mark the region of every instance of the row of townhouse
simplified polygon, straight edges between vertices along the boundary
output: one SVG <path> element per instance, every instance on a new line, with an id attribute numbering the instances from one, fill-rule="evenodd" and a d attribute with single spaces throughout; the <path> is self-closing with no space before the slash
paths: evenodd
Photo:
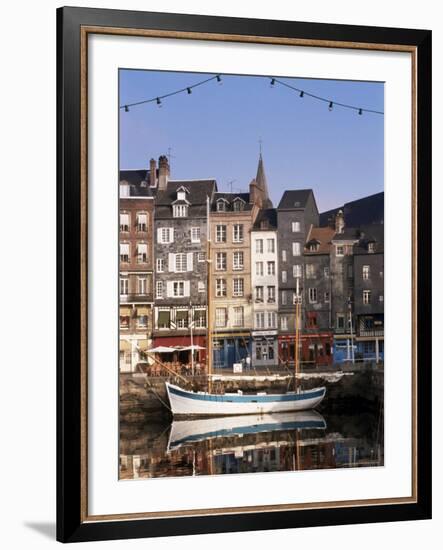
<path id="1" fill-rule="evenodd" d="M 382 193 L 372 217 L 365 226 L 347 227 L 345 209 L 357 216 L 351 202 L 321 219 L 312 189 L 285 191 L 277 208 L 271 203 L 261 154 L 256 176 L 250 183 L 248 192 L 219 193 L 215 179 L 171 180 L 168 158 L 161 155 L 158 165 L 151 159 L 149 170 L 123 170 L 120 175 L 120 364 L 121 371 L 134 371 L 150 360 L 145 350 L 162 346 L 178 350 L 163 359 L 188 364 L 190 357 L 189 345 L 200 346 L 194 361 L 205 364 L 206 360 L 208 313 L 208 295 L 210 303 L 214 367 L 226 367 L 241 362 L 252 367 L 270 367 L 280 364 L 293 364 L 295 353 L 295 315 L 294 300 L 297 284 L 302 297 L 302 315 L 301 358 L 304 363 L 327 364 L 340 361 L 364 359 L 381 360 L 383 356 L 383 228 L 377 217 L 382 206 Z M 208 268 L 210 264 L 211 276 L 208 289 Z M 366 211 L 364 200 L 359 210 Z"/>

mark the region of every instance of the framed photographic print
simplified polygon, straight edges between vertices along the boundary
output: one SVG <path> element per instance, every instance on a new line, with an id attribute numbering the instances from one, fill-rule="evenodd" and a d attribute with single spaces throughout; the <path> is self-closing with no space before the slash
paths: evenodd
<path id="1" fill-rule="evenodd" d="M 58 540 L 66 542 L 431 518 L 431 31 L 77 8 L 58 9 Z"/>

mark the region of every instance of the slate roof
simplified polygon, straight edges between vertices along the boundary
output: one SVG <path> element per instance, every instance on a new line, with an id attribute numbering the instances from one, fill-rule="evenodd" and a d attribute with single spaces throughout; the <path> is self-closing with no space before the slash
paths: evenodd
<path id="1" fill-rule="evenodd" d="M 149 187 L 149 170 L 143 169 L 138 169 L 134 170 L 120 170 L 120 182 L 125 181 L 130 185 L 130 197 L 150 197 L 154 196 L 156 190 Z"/>
<path id="2" fill-rule="evenodd" d="M 360 227 L 360 235 L 359 242 L 354 247 L 354 254 L 368 254 L 368 243 L 371 242 L 375 243 L 375 253 L 384 253 L 384 224 L 371 224 Z"/>
<path id="3" fill-rule="evenodd" d="M 333 236 L 332 240 L 335 241 L 349 241 L 358 240 L 359 236 L 359 231 L 357 228 L 351 227 L 345 227 L 343 232 L 341 233 L 337 233 L 334 231 L 336 230 L 331 228 L 333 232 Z"/>
<path id="4" fill-rule="evenodd" d="M 278 210 L 291 210 L 299 208 L 305 208 L 310 195 L 313 193 L 311 189 L 303 189 L 299 190 L 289 190 L 285 191 L 282 197 L 278 206 Z"/>
<path id="5" fill-rule="evenodd" d="M 212 204 L 211 205 L 211 211 L 217 211 L 217 206 L 216 204 L 218 199 L 224 199 L 227 203 L 226 211 L 233 211 L 233 204 L 236 198 L 241 198 L 245 203 L 243 206 L 243 211 L 247 211 L 252 209 L 252 204 L 250 204 L 250 193 L 238 193 L 220 192 L 216 192 L 214 195 Z"/>
<path id="6" fill-rule="evenodd" d="M 358 227 L 362 225 L 375 224 L 379 224 L 384 222 L 384 192 L 381 192 L 346 203 L 342 206 L 327 211 L 320 214 L 320 226 L 328 226 L 330 218 L 335 216 L 340 209 L 344 212 L 345 224 L 351 227 Z"/>
<path id="7" fill-rule="evenodd" d="M 255 231 L 262 231 L 277 230 L 277 210 L 273 208 L 267 208 L 265 209 L 261 209 L 257 215 L 252 230 Z M 264 221 L 267 225 L 266 227 L 262 227 Z"/>
<path id="8" fill-rule="evenodd" d="M 267 182 L 262 156 L 260 152 L 258 167 L 255 181 L 257 185 L 261 190 L 265 198 L 263 203 L 263 207 L 267 209 L 273 207 L 272 201 L 269 199 L 269 195 Z"/>
<path id="9" fill-rule="evenodd" d="M 335 233 L 335 230 L 329 227 L 312 227 L 307 237 L 307 240 L 305 244 L 305 249 L 304 253 L 307 255 L 325 254 L 329 254 L 331 245 L 331 241 Z M 318 250 L 314 251 L 310 251 L 308 247 L 311 242 L 318 242 L 319 246 Z"/>
<path id="10" fill-rule="evenodd" d="M 188 215 L 187 219 L 194 217 L 206 217 L 207 211 L 207 197 L 212 197 L 218 185 L 214 179 L 206 179 L 204 180 L 169 180 L 166 189 L 161 191 L 157 191 L 155 202 L 155 218 L 172 218 L 172 203 L 181 204 L 177 200 L 177 192 L 180 187 L 185 187 L 190 191 L 186 196 L 186 200 L 190 203 Z"/>

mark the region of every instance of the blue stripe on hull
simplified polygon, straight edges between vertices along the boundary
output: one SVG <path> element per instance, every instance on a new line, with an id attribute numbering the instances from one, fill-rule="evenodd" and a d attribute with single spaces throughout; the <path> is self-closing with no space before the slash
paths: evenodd
<path id="1" fill-rule="evenodd" d="M 254 395 L 228 395 L 224 394 L 220 395 L 210 394 L 201 394 L 189 392 L 168 385 L 169 393 L 185 398 L 202 401 L 206 401 L 220 403 L 264 403 L 281 402 L 300 401 L 324 396 L 325 392 L 324 388 L 315 391 L 297 394 Z"/>

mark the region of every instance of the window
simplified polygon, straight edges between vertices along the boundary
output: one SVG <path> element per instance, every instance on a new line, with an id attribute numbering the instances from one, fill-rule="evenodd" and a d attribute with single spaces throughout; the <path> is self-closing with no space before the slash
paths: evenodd
<path id="1" fill-rule="evenodd" d="M 226 211 L 226 202 L 223 200 L 218 200 L 217 203 L 217 211 L 222 212 Z"/>
<path id="2" fill-rule="evenodd" d="M 268 320 L 267 318 L 268 324 L 268 328 L 276 328 L 276 313 L 274 312 L 268 312 Z"/>
<path id="3" fill-rule="evenodd" d="M 121 183 L 120 186 L 120 197 L 129 197 L 130 195 L 130 186 L 126 183 Z"/>
<path id="4" fill-rule="evenodd" d="M 324 276 L 325 278 L 329 278 L 330 274 L 330 269 L 327 265 L 325 268 L 324 266 Z"/>
<path id="5" fill-rule="evenodd" d="M 275 251 L 275 239 L 271 238 L 267 239 L 267 249 L 268 253 L 274 253 Z"/>
<path id="6" fill-rule="evenodd" d="M 237 243 L 242 242 L 243 242 L 243 224 L 235 224 L 233 227 L 233 242 Z"/>
<path id="7" fill-rule="evenodd" d="M 268 303 L 275 303 L 276 295 L 275 290 L 275 286 L 268 286 L 267 289 L 267 295 L 268 293 L 267 299 Z"/>
<path id="8" fill-rule="evenodd" d="M 296 278 L 301 278 L 302 276 L 302 266 L 301 264 L 297 264 L 293 266 L 293 277 Z"/>
<path id="9" fill-rule="evenodd" d="M 285 283 L 287 282 L 287 273 L 286 271 L 282 271 L 281 273 L 282 277 L 282 282 Z"/>
<path id="10" fill-rule="evenodd" d="M 319 249 L 319 244 L 316 242 L 309 244 L 309 251 L 312 252 L 317 252 Z"/>
<path id="11" fill-rule="evenodd" d="M 165 271 L 165 260 L 161 258 L 157 258 L 156 263 L 156 270 L 159 274 L 160 273 Z"/>
<path id="12" fill-rule="evenodd" d="M 176 325 L 178 329 L 183 329 L 188 327 L 188 311 L 186 310 L 177 310 L 176 313 Z"/>
<path id="13" fill-rule="evenodd" d="M 255 314 L 255 327 L 258 328 L 265 328 L 265 314 L 264 312 L 260 312 Z"/>
<path id="14" fill-rule="evenodd" d="M 205 292 L 206 288 L 205 282 L 201 281 L 198 281 L 198 292 L 201 293 Z"/>
<path id="15" fill-rule="evenodd" d="M 121 243 L 120 246 L 120 262 L 123 263 L 129 263 L 130 251 L 130 247 L 129 243 Z"/>
<path id="16" fill-rule="evenodd" d="M 286 291 L 282 291 L 281 293 L 281 297 L 282 305 L 286 305 L 287 303 L 287 293 Z"/>
<path id="17" fill-rule="evenodd" d="M 363 290 L 363 304 L 365 305 L 369 305 L 371 302 L 371 291 L 369 290 Z"/>
<path id="18" fill-rule="evenodd" d="M 159 228 L 157 232 L 157 239 L 159 243 L 163 244 L 167 244 L 172 243 L 174 239 L 173 238 L 174 234 L 173 232 L 173 228 L 165 227 L 161 228 Z"/>
<path id="19" fill-rule="evenodd" d="M 313 264 L 306 264 L 306 278 L 310 279 L 315 277 L 315 265 Z"/>
<path id="20" fill-rule="evenodd" d="M 344 330 L 345 326 L 345 318 L 344 314 L 338 313 L 336 319 L 336 321 L 337 329 L 342 330 Z"/>
<path id="21" fill-rule="evenodd" d="M 138 243 L 137 246 L 137 262 L 140 263 L 146 263 L 148 258 L 147 257 L 147 252 L 148 252 L 147 248 L 147 244 L 142 243 Z"/>
<path id="22" fill-rule="evenodd" d="M 194 313 L 194 326 L 197 328 L 205 328 L 206 326 L 206 310 L 202 309 L 200 310 L 195 310 Z"/>
<path id="23" fill-rule="evenodd" d="M 263 302 L 264 291 L 264 287 L 262 286 L 259 286 L 255 287 L 255 298 L 257 302 Z"/>
<path id="24" fill-rule="evenodd" d="M 224 252 L 219 252 L 217 253 L 216 254 L 216 270 L 223 271 L 227 270 L 227 254 Z"/>
<path id="25" fill-rule="evenodd" d="M 226 308 L 216 308 L 215 313 L 215 322 L 217 327 L 225 327 L 227 321 Z"/>
<path id="26" fill-rule="evenodd" d="M 271 262 L 267 262 L 267 274 L 270 275 L 275 275 L 275 262 L 273 261 L 269 261 Z"/>
<path id="27" fill-rule="evenodd" d="M 141 213 L 137 214 L 137 231 L 142 232 L 146 232 L 147 230 L 147 214 L 145 213 Z"/>
<path id="28" fill-rule="evenodd" d="M 126 314 L 127 315 L 120 315 L 119 320 L 120 318 L 120 328 L 123 329 L 127 329 L 129 328 L 130 320 L 130 316 Z"/>
<path id="29" fill-rule="evenodd" d="M 206 253 L 204 252 L 198 252 L 197 254 L 198 262 L 205 262 L 206 258 Z"/>
<path id="30" fill-rule="evenodd" d="M 120 294 L 122 295 L 126 295 L 128 294 L 129 280 L 128 278 L 120 278 Z"/>
<path id="31" fill-rule="evenodd" d="M 184 281 L 177 281 L 173 282 L 173 296 L 176 297 L 181 297 L 185 296 L 185 286 Z"/>
<path id="32" fill-rule="evenodd" d="M 324 295 L 324 301 L 325 303 L 329 303 L 330 301 L 330 294 L 329 292 L 325 292 Z"/>
<path id="33" fill-rule="evenodd" d="M 200 242 L 201 238 L 201 228 L 199 227 L 192 227 L 191 230 L 191 242 L 196 243 Z"/>
<path id="34" fill-rule="evenodd" d="M 336 248 L 336 256 L 343 256 L 344 254 L 344 246 L 342 245 L 337 245 Z"/>
<path id="35" fill-rule="evenodd" d="M 216 279 L 216 297 L 226 297 L 227 293 L 227 286 L 226 279 Z"/>
<path id="36" fill-rule="evenodd" d="M 383 294 L 380 294 L 379 297 L 379 302 L 383 302 L 384 301 L 384 297 Z"/>
<path id="37" fill-rule="evenodd" d="M 243 270 L 244 266 L 244 253 L 241 251 L 237 252 L 233 252 L 233 270 Z"/>
<path id="38" fill-rule="evenodd" d="M 242 211 L 244 208 L 244 204 L 242 200 L 240 199 L 235 199 L 233 203 L 233 210 L 236 211 Z"/>
<path id="39" fill-rule="evenodd" d="M 236 297 L 240 297 L 244 295 L 244 279 L 242 278 L 237 278 L 233 279 L 233 296 Z"/>
<path id="40" fill-rule="evenodd" d="M 264 272 L 263 271 L 263 262 L 256 262 L 256 275 L 259 276 L 263 276 Z"/>
<path id="41" fill-rule="evenodd" d="M 287 254 L 286 250 L 282 250 L 282 261 L 285 262 L 287 261 Z"/>
<path id="42" fill-rule="evenodd" d="M 292 248 L 293 256 L 300 256 L 301 252 L 301 247 L 300 242 L 296 242 L 292 243 Z"/>
<path id="43" fill-rule="evenodd" d="M 144 314 L 137 316 L 137 328 L 147 328 L 148 324 L 148 316 Z"/>
<path id="44" fill-rule="evenodd" d="M 187 254 L 183 253 L 177 253 L 179 254 L 175 254 L 175 272 L 186 272 L 187 270 Z"/>
<path id="45" fill-rule="evenodd" d="M 368 252 L 370 253 L 374 253 L 375 249 L 375 243 L 371 242 L 369 243 L 368 244 Z"/>
<path id="46" fill-rule="evenodd" d="M 242 327 L 244 323 L 244 316 L 243 307 L 234 307 L 233 310 L 234 315 L 233 322 L 233 326 L 238 327 Z"/>
<path id="47" fill-rule="evenodd" d="M 188 205 L 173 205 L 173 217 L 176 218 L 180 218 L 187 217 L 188 215 Z"/>
<path id="48" fill-rule="evenodd" d="M 286 316 L 282 316 L 280 320 L 281 322 L 281 330 L 288 330 L 288 320 Z"/>
<path id="49" fill-rule="evenodd" d="M 227 237 L 227 230 L 226 225 L 216 225 L 216 242 L 219 243 L 226 243 Z"/>
<path id="50" fill-rule="evenodd" d="M 317 314 L 313 312 L 308 312 L 307 323 L 308 328 L 316 328 L 317 326 Z"/>
<path id="51" fill-rule="evenodd" d="M 163 281 L 157 281 L 156 284 L 156 298 L 158 299 L 162 299 L 164 294 L 164 290 Z"/>
<path id="52" fill-rule="evenodd" d="M 366 265 L 362 266 L 362 274 L 363 280 L 368 280 L 370 276 L 370 267 L 369 265 Z"/>
<path id="53" fill-rule="evenodd" d="M 301 228 L 300 227 L 300 222 L 298 221 L 293 221 L 292 224 L 292 232 L 300 232 Z"/>
<path id="54" fill-rule="evenodd" d="M 143 295 L 147 294 L 147 278 L 145 277 L 139 277 L 138 280 L 138 293 L 139 295 Z"/>
<path id="55" fill-rule="evenodd" d="M 317 301 L 317 288 L 311 288 L 313 287 L 309 288 L 309 302 L 312 303 L 316 303 Z"/>
<path id="56" fill-rule="evenodd" d="M 263 239 L 257 239 L 256 242 L 256 253 L 258 254 L 262 254 L 263 252 Z"/>
<path id="57" fill-rule="evenodd" d="M 186 188 L 182 187 L 177 192 L 177 200 L 181 200 L 186 201 L 186 194 L 188 191 Z"/>
<path id="58" fill-rule="evenodd" d="M 129 218 L 129 214 L 125 213 L 120 213 L 120 231 L 123 232 L 129 232 L 129 227 L 130 223 Z"/>
<path id="59" fill-rule="evenodd" d="M 170 311 L 168 310 L 160 310 L 158 313 L 158 320 L 157 324 L 159 329 L 169 329 L 170 327 Z"/>

